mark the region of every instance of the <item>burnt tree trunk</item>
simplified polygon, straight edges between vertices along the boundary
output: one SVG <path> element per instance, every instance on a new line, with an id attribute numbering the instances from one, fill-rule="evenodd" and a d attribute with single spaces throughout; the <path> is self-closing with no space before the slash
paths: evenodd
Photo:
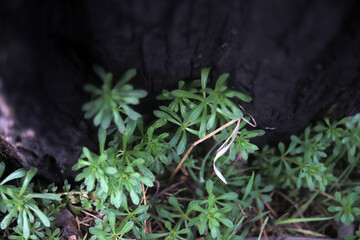
<path id="1" fill-rule="evenodd" d="M 155 1 L 134 0 L 120 1 L 111 0 L 102 2 L 93 0 L 63 1 L 38 0 L 32 1 L 16 0 L 0 2 L 0 75 L 2 83 L 0 103 L 5 104 L 12 111 L 8 114 L 1 112 L 3 138 L 24 157 L 18 161 L 26 167 L 35 166 L 40 168 L 40 173 L 50 180 L 67 178 L 75 174 L 70 171 L 84 145 L 96 148 L 96 137 L 90 122 L 82 119 L 81 105 L 89 99 L 82 89 L 86 82 L 100 83 L 92 71 L 93 63 L 100 64 L 118 77 L 129 68 L 137 68 L 138 74 L 132 83 L 135 87 L 147 90 L 150 94 L 137 109 L 142 112 L 151 113 L 156 102 L 155 97 L 163 88 L 172 89 L 180 79 L 198 79 L 201 67 L 212 66 L 211 78 L 214 82 L 221 73 L 230 72 L 229 86 L 253 96 L 253 102 L 244 106 L 255 118 L 260 128 L 274 129 L 258 140 L 258 144 L 275 143 L 301 131 L 311 122 L 327 115 L 335 119 L 359 112 L 360 106 L 360 2 L 355 0 L 337 1 L 242 0 L 222 1 L 215 0 Z M 4 120 L 13 118 L 14 122 L 10 123 Z"/>

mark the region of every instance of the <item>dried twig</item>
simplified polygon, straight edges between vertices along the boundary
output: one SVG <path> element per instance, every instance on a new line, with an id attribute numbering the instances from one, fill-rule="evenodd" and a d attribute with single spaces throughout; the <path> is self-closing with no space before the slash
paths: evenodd
<path id="1" fill-rule="evenodd" d="M 176 183 L 175 183 L 161 191 L 160 193 L 156 194 L 150 198 L 152 199 L 152 200 L 164 194 L 170 190 L 170 189 L 174 188 L 179 185 L 189 180 L 187 179 L 185 179 L 180 181 Z"/>
<path id="2" fill-rule="evenodd" d="M 270 211 L 274 216 L 275 217 L 277 217 L 277 214 L 274 209 L 270 206 L 268 202 L 267 202 L 262 198 L 260 198 L 261 200 L 264 204 Z"/>
<path id="3" fill-rule="evenodd" d="M 103 220 L 96 216 L 83 210 L 80 212 L 82 212 L 87 215 L 92 217 L 98 219 L 103 222 Z"/>
<path id="4" fill-rule="evenodd" d="M 253 127 L 256 127 L 256 122 L 254 118 L 249 114 L 248 114 L 251 118 L 253 122 L 253 123 L 250 122 L 243 117 L 236 119 L 230 121 L 202 138 L 193 143 L 181 160 L 176 168 L 173 172 L 170 178 L 170 183 L 173 182 L 175 176 L 185 161 L 188 157 L 194 147 L 204 141 L 213 136 L 224 129 L 228 127 L 234 123 L 237 122 L 237 124 L 233 132 L 230 137 L 226 140 L 222 146 L 217 150 L 218 152 L 215 157 L 213 165 L 215 172 L 220 179 L 225 183 L 227 183 L 225 179 L 216 167 L 215 164 L 216 160 L 226 152 L 234 140 L 238 130 L 239 126 L 241 120 L 243 120 Z M 231 139 L 230 143 L 226 146 L 225 147 L 226 143 Z M 240 108 L 244 111 L 245 113 L 245 111 L 241 105 Z"/>
<path id="5" fill-rule="evenodd" d="M 232 120 L 226 124 L 215 130 L 204 137 L 200 139 L 193 143 L 181 160 L 176 168 L 173 172 L 170 178 L 170 183 L 174 181 L 173 180 L 175 176 L 185 161 L 188 157 L 194 147 L 207 139 L 215 135 L 215 134 L 231 125 L 237 121 L 239 120 L 237 118 L 236 120 Z"/>

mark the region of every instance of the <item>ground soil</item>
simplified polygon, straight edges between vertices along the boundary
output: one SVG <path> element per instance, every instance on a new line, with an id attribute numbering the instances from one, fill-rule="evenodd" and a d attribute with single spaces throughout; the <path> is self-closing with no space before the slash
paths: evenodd
<path id="1" fill-rule="evenodd" d="M 15 0 L 0 2 L 0 76 L 1 80 L 0 111 L 0 126 L 2 133 L 0 159 L 18 159 L 21 165 L 39 167 L 39 172 L 46 180 L 59 182 L 74 175 L 70 168 L 76 161 L 84 145 L 96 150 L 96 135 L 91 123 L 83 119 L 82 104 L 90 98 L 83 91 L 83 85 L 88 82 L 101 84 L 92 71 L 92 65 L 96 63 L 113 72 L 117 78 L 127 69 L 136 68 L 138 73 L 132 84 L 137 88 L 148 90 L 149 94 L 137 109 L 143 113 L 150 114 L 157 104 L 155 97 L 161 90 L 174 88 L 179 80 L 198 79 L 202 67 L 211 66 L 213 82 L 221 73 L 230 72 L 229 86 L 253 96 L 253 102 L 243 105 L 255 118 L 260 128 L 266 130 L 266 135 L 256 141 L 260 145 L 287 140 L 291 134 L 298 134 L 310 123 L 327 115 L 335 119 L 360 112 L 360 2 L 355 0 L 336 1 L 243 0 L 223 1 L 212 0 L 156 1 L 135 0 L 119 1 L 111 0 L 102 2 L 93 0 L 63 1 L 36 0 L 32 1 Z"/>

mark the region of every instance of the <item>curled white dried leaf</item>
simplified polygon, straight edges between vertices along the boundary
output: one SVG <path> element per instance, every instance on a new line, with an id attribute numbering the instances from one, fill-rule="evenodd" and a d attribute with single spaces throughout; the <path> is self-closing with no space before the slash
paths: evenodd
<path id="1" fill-rule="evenodd" d="M 232 133 L 229 137 L 220 147 L 217 151 L 217 153 L 214 159 L 213 164 L 214 171 L 219 178 L 226 184 L 227 184 L 227 181 L 216 166 L 216 162 L 218 158 L 219 158 L 226 153 L 235 139 L 235 138 L 237 135 L 239 129 L 240 121 L 241 123 L 241 118 L 239 118 L 235 127 Z M 232 140 L 229 142 L 230 138 Z"/>

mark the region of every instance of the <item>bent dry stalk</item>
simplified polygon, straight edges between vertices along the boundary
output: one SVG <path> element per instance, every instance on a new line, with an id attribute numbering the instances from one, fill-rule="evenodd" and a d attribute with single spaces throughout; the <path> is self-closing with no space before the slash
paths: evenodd
<path id="1" fill-rule="evenodd" d="M 231 135 L 229 137 L 219 148 L 213 162 L 213 167 L 216 174 L 226 185 L 228 183 L 227 182 L 215 164 L 217 159 L 227 152 L 234 140 L 238 132 L 241 120 L 243 120 L 253 127 L 256 127 L 256 122 L 254 118 L 249 114 L 249 115 L 254 123 L 252 123 L 247 120 L 243 117 L 236 119 L 230 121 L 202 138 L 193 143 L 181 160 L 176 168 L 173 172 L 170 178 L 170 183 L 173 182 L 175 176 L 181 167 L 188 157 L 194 147 L 204 141 L 213 136 L 222 130 L 237 122 L 237 124 Z M 230 143 L 224 147 L 224 145 L 231 139 Z M 243 109 L 241 106 L 240 107 Z"/>

